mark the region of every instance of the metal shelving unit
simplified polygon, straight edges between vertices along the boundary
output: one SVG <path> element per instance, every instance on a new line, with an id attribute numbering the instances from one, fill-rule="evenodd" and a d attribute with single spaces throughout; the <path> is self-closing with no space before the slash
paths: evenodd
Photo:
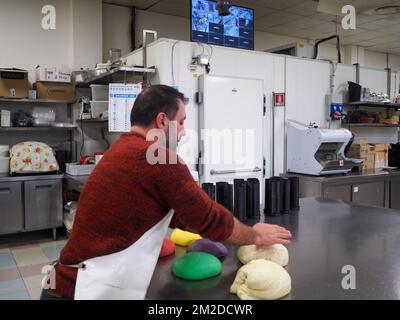
<path id="1" fill-rule="evenodd" d="M 373 102 L 353 102 L 349 103 L 345 103 L 345 105 L 349 106 L 358 107 L 362 106 L 369 107 L 379 108 L 400 109 L 400 104 L 389 103 Z"/>
<path id="2" fill-rule="evenodd" d="M 400 128 L 400 125 L 389 125 L 374 123 L 344 123 L 343 122 L 342 127 L 354 128 L 355 127 L 364 127 L 369 128 L 367 127 L 376 128 Z"/>
<path id="3" fill-rule="evenodd" d="M 77 129 L 76 125 L 75 127 L 0 127 L 0 133 L 1 131 L 18 132 L 29 132 L 34 131 L 38 132 L 45 131 L 73 131 Z"/>
<path id="4" fill-rule="evenodd" d="M 27 135 L 31 134 L 45 143 L 47 141 L 46 137 L 50 137 L 53 135 L 60 134 L 60 143 L 66 141 L 70 142 L 71 150 L 73 150 L 74 137 L 74 131 L 77 130 L 78 126 L 72 123 L 73 119 L 72 106 L 77 101 L 59 100 L 37 99 L 20 99 L 0 98 L 0 103 L 10 110 L 10 106 L 21 105 L 22 108 L 39 105 L 54 105 L 67 107 L 67 113 L 68 121 L 71 121 L 71 126 L 61 127 L 52 126 L 34 127 L 0 127 L 0 133 L 4 141 L 12 140 L 15 141 L 15 139 L 20 140 L 19 138 L 26 140 Z M 74 160 L 75 156 L 72 151 L 71 158 Z"/>
<path id="5" fill-rule="evenodd" d="M 80 119 L 78 120 L 77 121 L 77 122 L 90 123 L 108 123 L 108 120 L 104 119 Z"/>
<path id="6" fill-rule="evenodd" d="M 77 87 L 86 87 L 92 84 L 108 84 L 115 81 L 121 81 L 121 79 L 125 79 L 129 74 L 138 75 L 143 77 L 144 75 L 157 72 L 155 68 L 133 67 L 121 66 L 123 67 L 118 67 L 109 71 L 93 77 L 86 80 L 86 81 L 76 84 Z"/>
<path id="7" fill-rule="evenodd" d="M 55 100 L 35 99 L 14 99 L 0 98 L 0 104 L 1 102 L 10 103 L 21 103 L 40 104 L 71 104 L 75 103 L 75 101 L 71 101 Z"/>

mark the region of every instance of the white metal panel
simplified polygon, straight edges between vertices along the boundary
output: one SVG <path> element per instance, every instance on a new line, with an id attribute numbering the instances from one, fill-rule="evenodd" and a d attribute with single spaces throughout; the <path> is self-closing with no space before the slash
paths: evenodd
<path id="1" fill-rule="evenodd" d="M 275 108 L 271 106 L 273 117 L 273 164 L 273 170 L 272 175 L 279 175 L 285 172 L 285 152 L 286 148 L 285 146 L 286 142 L 285 135 L 286 137 L 285 119 L 286 107 L 279 107 Z M 270 79 L 272 87 L 268 103 L 272 105 L 273 95 L 272 97 L 272 92 L 281 93 L 286 92 L 285 83 L 285 64 L 286 58 L 283 56 L 273 56 L 273 70 L 272 79 Z M 265 143 L 270 143 L 269 141 L 265 141 Z"/>
<path id="2" fill-rule="evenodd" d="M 370 88 L 372 92 L 383 93 L 387 93 L 387 71 L 367 68 L 360 68 L 360 83 L 363 87 Z"/>
<path id="3" fill-rule="evenodd" d="M 217 182 L 224 181 L 231 182 L 237 178 L 258 178 L 262 183 L 263 173 L 263 154 L 262 150 L 263 142 L 262 138 L 263 126 L 263 81 L 256 79 L 210 76 L 203 76 L 200 80 L 200 84 L 203 101 L 200 107 L 200 127 L 202 131 L 201 152 L 201 163 L 200 178 L 201 182 Z M 237 171 L 244 171 L 240 173 L 221 173 L 225 171 Z M 250 172 L 256 168 L 262 169 L 257 172 Z M 218 174 L 212 174 L 213 169 Z"/>
<path id="4" fill-rule="evenodd" d="M 351 65 L 339 64 L 338 63 L 336 71 L 334 85 L 335 83 L 335 92 L 333 93 L 341 95 L 344 97 L 344 101 L 348 101 L 348 81 L 356 82 L 356 67 Z"/>
<path id="5" fill-rule="evenodd" d="M 177 41 L 170 39 L 159 39 L 149 45 L 147 58 L 148 66 L 157 66 L 157 76 L 151 80 L 153 84 L 159 83 L 172 85 L 172 60 L 176 86 L 191 100 L 186 107 L 187 118 L 185 125 L 188 136 L 184 138 L 178 152 L 193 171 L 197 163 L 198 151 L 198 141 L 190 134 L 199 130 L 198 106 L 195 102 L 195 94 L 198 90 L 198 77 L 205 72 L 190 72 L 189 65 L 192 58 L 203 52 L 201 45 L 196 43 L 180 41 L 174 46 Z M 279 91 L 284 85 L 284 57 L 268 53 L 204 45 L 205 54 L 212 54 L 210 75 L 264 79 L 264 91 L 267 96 L 267 115 L 264 119 L 265 130 L 264 135 L 264 154 L 267 158 L 266 165 L 266 176 L 272 175 L 273 146 L 272 135 L 272 116 L 271 99 L 272 91 Z M 275 89 L 274 83 L 279 83 L 279 88 Z M 280 67 L 274 67 L 277 60 Z"/>
<path id="6" fill-rule="evenodd" d="M 281 174 L 285 173 L 285 162 L 283 156 L 286 150 L 285 127 L 285 107 L 275 107 L 274 110 L 274 169 L 274 175 L 277 176 Z"/>
<path id="7" fill-rule="evenodd" d="M 296 120 L 303 123 L 316 122 L 323 127 L 327 127 L 329 113 L 326 101 L 326 96 L 329 92 L 330 63 L 324 62 L 287 57 L 286 68 L 286 84 L 287 96 L 286 119 Z"/>

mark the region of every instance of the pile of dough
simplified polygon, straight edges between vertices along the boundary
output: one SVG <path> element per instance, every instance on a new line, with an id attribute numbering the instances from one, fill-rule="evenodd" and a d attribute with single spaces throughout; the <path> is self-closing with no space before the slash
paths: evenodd
<path id="1" fill-rule="evenodd" d="M 166 236 L 163 242 L 159 257 L 161 258 L 164 257 L 171 255 L 175 253 L 175 245 L 172 241 L 172 240 L 167 237 Z"/>
<path id="2" fill-rule="evenodd" d="M 220 274 L 222 270 L 222 265 L 219 259 L 214 256 L 207 253 L 199 252 L 193 252 L 185 255 L 177 259 L 172 266 L 172 270 L 173 274 L 180 278 L 187 280 L 202 280 L 214 277 Z"/>
<path id="3" fill-rule="evenodd" d="M 183 246 L 186 247 L 193 243 L 193 242 L 202 238 L 200 235 L 178 229 L 175 229 L 172 234 L 171 236 L 171 240 L 177 245 Z"/>
<path id="4" fill-rule="evenodd" d="M 238 259 L 244 264 L 246 264 L 253 260 L 262 259 L 268 260 L 276 263 L 283 267 L 288 265 L 289 260 L 289 256 L 288 251 L 286 247 L 280 244 L 276 244 L 271 246 L 260 246 L 252 245 L 244 246 L 240 247 L 237 253 Z"/>
<path id="5" fill-rule="evenodd" d="M 290 293 L 291 289 L 291 278 L 285 269 L 281 266 L 273 262 L 262 259 L 254 260 L 241 268 L 238 272 L 235 280 L 231 288 L 230 292 L 237 295 L 241 300 L 275 300 L 283 297 Z"/>
<path id="6" fill-rule="evenodd" d="M 205 252 L 211 254 L 215 256 L 222 261 L 225 259 L 228 254 L 228 250 L 224 244 L 215 242 L 207 239 L 200 239 L 195 242 L 188 247 L 187 252 Z"/>

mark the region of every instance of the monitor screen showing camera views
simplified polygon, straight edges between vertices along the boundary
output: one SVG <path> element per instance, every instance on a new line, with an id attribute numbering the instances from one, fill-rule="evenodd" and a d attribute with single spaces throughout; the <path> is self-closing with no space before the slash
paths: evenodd
<path id="1" fill-rule="evenodd" d="M 252 9 L 236 6 L 230 6 L 230 15 L 226 16 L 220 16 L 217 9 L 217 2 L 209 0 L 192 0 L 191 12 L 192 36 L 192 41 L 238 48 L 254 50 L 254 10 Z"/>

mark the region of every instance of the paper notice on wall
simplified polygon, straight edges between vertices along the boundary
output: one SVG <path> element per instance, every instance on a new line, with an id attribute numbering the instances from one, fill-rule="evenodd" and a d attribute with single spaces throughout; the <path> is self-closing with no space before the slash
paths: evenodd
<path id="1" fill-rule="evenodd" d="M 130 119 L 131 111 L 137 97 L 140 93 L 142 89 L 141 84 L 110 84 L 109 89 L 109 132 L 129 132 L 131 129 L 131 123 Z"/>

